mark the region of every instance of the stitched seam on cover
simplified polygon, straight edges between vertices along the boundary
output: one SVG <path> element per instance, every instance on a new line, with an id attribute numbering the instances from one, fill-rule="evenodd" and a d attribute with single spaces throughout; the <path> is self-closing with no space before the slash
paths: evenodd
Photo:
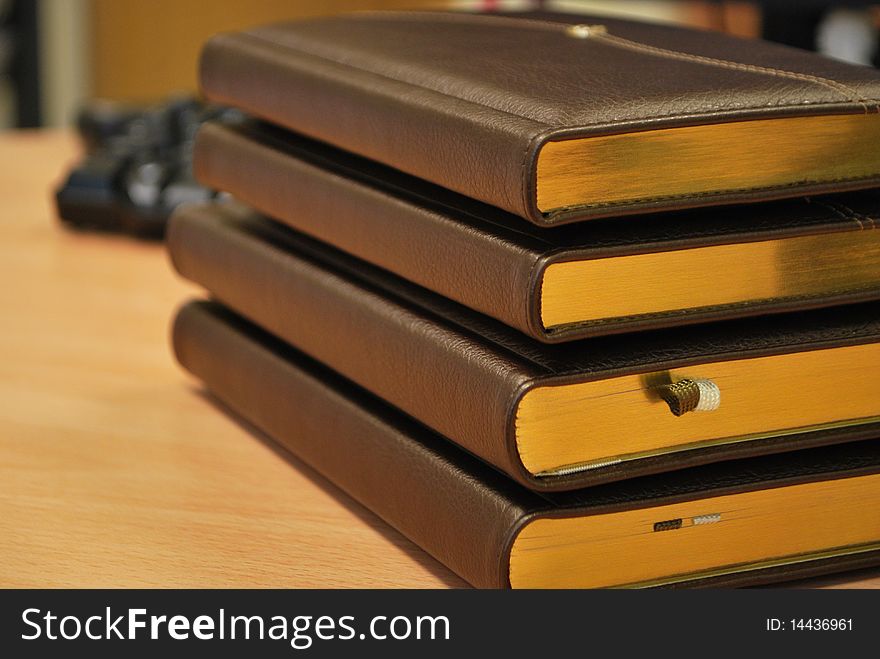
<path id="1" fill-rule="evenodd" d="M 876 99 L 866 99 L 855 89 L 833 80 L 827 78 L 770 67 L 746 64 L 727 60 L 692 54 L 644 44 L 611 34 L 606 34 L 595 37 L 600 41 L 609 42 L 620 47 L 649 53 L 657 56 L 703 64 L 740 71 L 788 78 L 820 85 L 833 90 L 842 95 L 846 100 L 860 104 L 868 112 L 867 102 L 877 104 Z"/>
<path id="2" fill-rule="evenodd" d="M 586 129 L 605 124 L 612 125 L 616 123 L 641 122 L 667 118 L 688 119 L 693 117 L 718 114 L 725 112 L 759 110 L 765 110 L 769 107 L 791 109 L 802 107 L 804 103 L 783 103 L 737 106 L 722 106 L 686 112 L 674 111 L 661 114 L 634 117 L 630 120 L 613 122 L 605 120 L 568 126 L 560 123 L 552 124 L 485 103 L 485 102 L 462 97 L 415 82 L 395 77 L 385 73 L 353 65 L 303 48 L 281 43 L 253 33 L 242 33 L 242 36 L 261 42 L 276 48 L 282 48 L 344 67 L 354 71 L 378 76 L 398 83 L 407 85 L 476 106 L 494 110 L 550 129 L 568 128 L 574 130 Z M 855 101 L 847 98 L 850 103 Z"/>
<path id="3" fill-rule="evenodd" d="M 457 12 L 431 11 L 381 10 L 365 10 L 351 13 L 350 18 L 357 19 L 368 19 L 375 18 L 379 19 L 392 18 L 414 19 L 421 22 L 427 16 L 440 19 L 452 23 L 468 23 L 487 22 L 502 23 L 512 27 L 539 26 L 552 31 L 558 31 L 566 29 L 571 24 L 558 22 L 534 19 L 514 18 L 498 15 L 469 12 L 465 11 Z"/>
<path id="4" fill-rule="evenodd" d="M 847 101 L 858 103 L 868 112 L 867 103 L 878 103 L 877 99 L 866 99 L 856 89 L 832 79 L 783 69 L 742 63 L 724 59 L 705 56 L 654 46 L 611 34 L 606 33 L 597 35 L 592 39 L 610 42 L 620 47 L 646 52 L 655 56 L 671 58 L 752 73 L 769 75 L 788 78 L 820 85 L 842 94 Z M 394 14 L 397 18 L 410 18 L 418 20 L 427 14 L 446 21 L 468 23 L 487 22 L 502 23 L 511 27 L 536 26 L 553 31 L 563 31 L 571 26 L 567 23 L 467 13 L 453 14 L 442 12 L 384 12 L 367 12 L 356 18 L 382 18 L 382 15 Z"/>
<path id="5" fill-rule="evenodd" d="M 865 181 L 876 179 L 880 176 L 880 172 L 866 176 L 860 177 L 812 180 L 773 186 L 740 188 L 694 193 L 687 193 L 665 196 L 644 197 L 620 201 L 588 204 L 555 208 L 545 214 L 551 217 L 570 210 L 593 208 L 611 208 L 660 201 L 669 201 L 681 199 L 691 199 L 711 197 L 715 197 L 726 194 L 789 189 L 818 184 L 824 185 L 836 183 L 843 183 Z"/>

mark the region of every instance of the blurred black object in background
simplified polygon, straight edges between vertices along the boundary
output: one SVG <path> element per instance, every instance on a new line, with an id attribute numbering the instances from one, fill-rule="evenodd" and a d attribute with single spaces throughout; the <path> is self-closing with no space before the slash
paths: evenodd
<path id="1" fill-rule="evenodd" d="M 38 3 L 31 0 L 0 0 L 0 82 L 5 77 L 11 82 L 14 109 L 18 127 L 25 128 L 37 127 L 41 125 L 41 103 L 39 77 Z"/>
<path id="2" fill-rule="evenodd" d="M 159 106 L 140 110 L 107 102 L 98 102 L 84 109 L 78 117 L 77 126 L 87 150 L 84 160 L 73 169 L 56 195 L 59 217 L 68 225 L 77 228 L 126 233 L 145 238 L 162 238 L 170 213 L 179 205 L 209 200 L 217 194 L 201 186 L 194 179 L 192 169 L 192 151 L 195 134 L 201 124 L 209 119 L 225 122 L 240 121 L 241 115 L 236 111 L 202 104 L 193 97 L 173 99 Z"/>

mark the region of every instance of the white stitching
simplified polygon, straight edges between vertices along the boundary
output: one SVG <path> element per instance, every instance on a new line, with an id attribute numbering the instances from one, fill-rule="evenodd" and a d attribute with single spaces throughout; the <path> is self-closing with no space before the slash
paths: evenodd
<path id="1" fill-rule="evenodd" d="M 590 36 L 594 39 L 600 39 L 614 43 L 621 47 L 645 51 L 661 57 L 666 57 L 754 73 L 790 78 L 820 85 L 844 95 L 846 100 L 860 104 L 868 112 L 866 102 L 877 103 L 877 99 L 866 99 L 855 89 L 837 81 L 828 78 L 771 67 L 747 64 L 688 53 L 641 43 L 605 32 Z M 405 12 L 374 11 L 360 13 L 356 18 L 382 18 L 392 14 L 399 18 L 419 19 L 427 15 L 451 22 L 489 22 L 502 23 L 510 27 L 533 26 L 555 31 L 564 31 L 570 28 L 571 24 L 548 21 L 481 14 L 430 12 Z"/>
<path id="2" fill-rule="evenodd" d="M 567 126 L 563 123 L 549 124 L 543 121 L 487 103 L 483 100 L 475 100 L 452 94 L 445 90 L 399 78 L 377 70 L 366 68 L 322 54 L 317 53 L 304 47 L 300 44 L 296 46 L 282 43 L 252 32 L 245 32 L 244 36 L 263 42 L 277 48 L 284 48 L 307 55 L 357 71 L 374 75 L 396 82 L 436 93 L 467 103 L 495 110 L 548 128 L 557 129 L 561 128 L 584 129 L 610 123 L 606 120 Z M 746 106 L 726 105 L 687 112 L 675 111 L 662 114 L 635 117 L 631 120 L 641 122 L 673 117 L 684 119 L 709 113 L 766 109 L 767 104 Z M 503 19 L 513 24 L 531 23 L 549 27 L 553 26 L 556 30 L 567 27 L 567 24 L 545 22 L 511 18 Z M 775 108 L 799 108 L 803 103 L 776 103 Z M 847 101 L 857 103 L 867 110 L 864 101 L 854 101 L 847 93 L 845 97 Z M 610 35 L 602 35 L 593 40 L 611 40 Z M 375 12 L 375 15 L 391 13 L 406 16 L 403 12 Z M 746 64 L 739 65 L 730 61 L 730 68 L 751 66 Z M 629 42 L 635 47 L 655 48 L 634 42 Z M 780 71 L 777 75 L 788 74 L 792 76 L 807 75 Z M 687 59 L 700 57 L 680 53 L 681 58 Z M 361 18 L 374 17 L 373 13 L 365 13 Z M 452 19 L 448 14 L 436 14 L 441 17 Z M 706 58 L 720 65 L 724 60 L 713 60 Z M 426 14 L 431 12 L 413 12 L 414 15 L 421 13 Z M 490 17 L 499 21 L 503 17 Z M 868 99 L 873 103 L 877 103 L 876 99 Z M 618 37 L 613 37 L 622 41 L 628 41 Z M 671 56 L 676 51 L 668 51 Z"/>
<path id="3" fill-rule="evenodd" d="M 799 80 L 823 86 L 839 93 L 848 101 L 857 103 L 862 106 L 866 113 L 870 111 L 867 102 L 877 103 L 876 99 L 866 99 L 861 96 L 858 91 L 834 80 L 808 74 L 799 73 L 776 68 L 745 64 L 731 61 L 686 53 L 644 44 L 610 34 L 597 34 L 594 39 L 609 42 L 620 47 L 650 53 L 657 56 L 688 61 L 758 74 L 762 74 Z"/>

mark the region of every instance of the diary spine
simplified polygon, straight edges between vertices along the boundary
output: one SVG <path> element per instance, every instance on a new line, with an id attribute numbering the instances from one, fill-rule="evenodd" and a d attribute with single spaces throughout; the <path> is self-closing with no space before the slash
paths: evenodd
<path id="1" fill-rule="evenodd" d="M 206 288 L 211 294 L 256 324 L 382 398 L 527 485 L 522 466 L 515 461 L 509 430 L 517 392 L 533 377 L 525 363 L 486 340 L 465 331 L 406 302 L 386 296 L 299 251 L 281 229 L 247 212 L 219 205 L 182 207 L 171 220 L 167 240 L 172 261 L 180 274 Z"/>
<path id="2" fill-rule="evenodd" d="M 271 437 L 466 580 L 478 587 L 502 587 L 508 585 L 504 559 L 511 534 L 520 524 L 534 496 L 502 481 L 500 477 L 413 423 L 395 417 L 365 393 L 335 381 L 301 356 L 263 337 L 261 333 L 211 303 L 189 303 L 178 313 L 173 330 L 173 342 L 178 360 L 224 404 Z"/>
<path id="3" fill-rule="evenodd" d="M 455 191 L 534 220 L 537 213 L 531 189 L 534 176 L 534 149 L 546 126 L 535 121 L 466 100 L 285 47 L 246 33 L 216 35 L 202 50 L 199 78 L 202 91 L 210 101 L 232 105 L 275 123 L 388 165 Z M 349 61 L 357 62 L 358 55 L 354 52 Z"/>
<path id="4" fill-rule="evenodd" d="M 532 313 L 537 292 L 533 276 L 540 254 L 522 245 L 496 237 L 447 216 L 439 210 L 430 209 L 266 145 L 235 130 L 210 123 L 200 130 L 195 145 L 194 168 L 198 180 L 209 187 L 223 190 L 285 224 L 471 308 L 495 318 L 538 339 L 544 338 Z"/>

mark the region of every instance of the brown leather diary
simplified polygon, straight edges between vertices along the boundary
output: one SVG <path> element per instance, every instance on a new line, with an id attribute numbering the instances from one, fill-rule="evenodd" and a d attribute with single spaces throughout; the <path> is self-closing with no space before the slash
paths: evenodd
<path id="1" fill-rule="evenodd" d="M 872 303 L 683 328 L 595 338 L 555 345 L 541 344 L 514 330 L 232 203 L 184 207 L 172 218 L 168 235 L 169 252 L 179 272 L 249 319 L 532 488 L 546 490 L 568 489 L 708 462 L 858 439 L 877 433 L 880 399 L 875 395 L 880 379 L 880 304 Z"/>
<path id="2" fill-rule="evenodd" d="M 684 207 L 755 201 L 876 186 L 880 181 L 880 152 L 874 147 L 880 134 L 880 72 L 782 46 L 686 28 L 559 14 L 492 15 L 443 12 L 368 12 L 268 26 L 213 37 L 202 50 L 200 84 L 208 99 L 238 107 L 260 117 L 412 174 L 544 225 Z"/>
<path id="3" fill-rule="evenodd" d="M 875 218 L 880 217 L 880 193 L 873 191 L 709 209 L 630 219 L 626 222 L 596 221 L 549 229 L 536 227 L 510 214 L 381 165 L 265 124 L 250 123 L 238 127 L 206 124 L 198 134 L 194 154 L 195 175 L 205 185 L 231 193 L 248 204 L 298 230 L 501 321 L 545 342 L 555 342 L 628 331 L 880 298 L 880 235 Z"/>
<path id="4" fill-rule="evenodd" d="M 519 486 L 362 390 L 215 304 L 191 303 L 180 311 L 173 330 L 174 347 L 181 364 L 203 382 L 221 402 L 292 452 L 476 587 L 728 586 L 766 583 L 880 564 L 880 516 L 868 513 L 880 506 L 880 439 L 706 466 L 573 492 L 538 495 Z"/>

